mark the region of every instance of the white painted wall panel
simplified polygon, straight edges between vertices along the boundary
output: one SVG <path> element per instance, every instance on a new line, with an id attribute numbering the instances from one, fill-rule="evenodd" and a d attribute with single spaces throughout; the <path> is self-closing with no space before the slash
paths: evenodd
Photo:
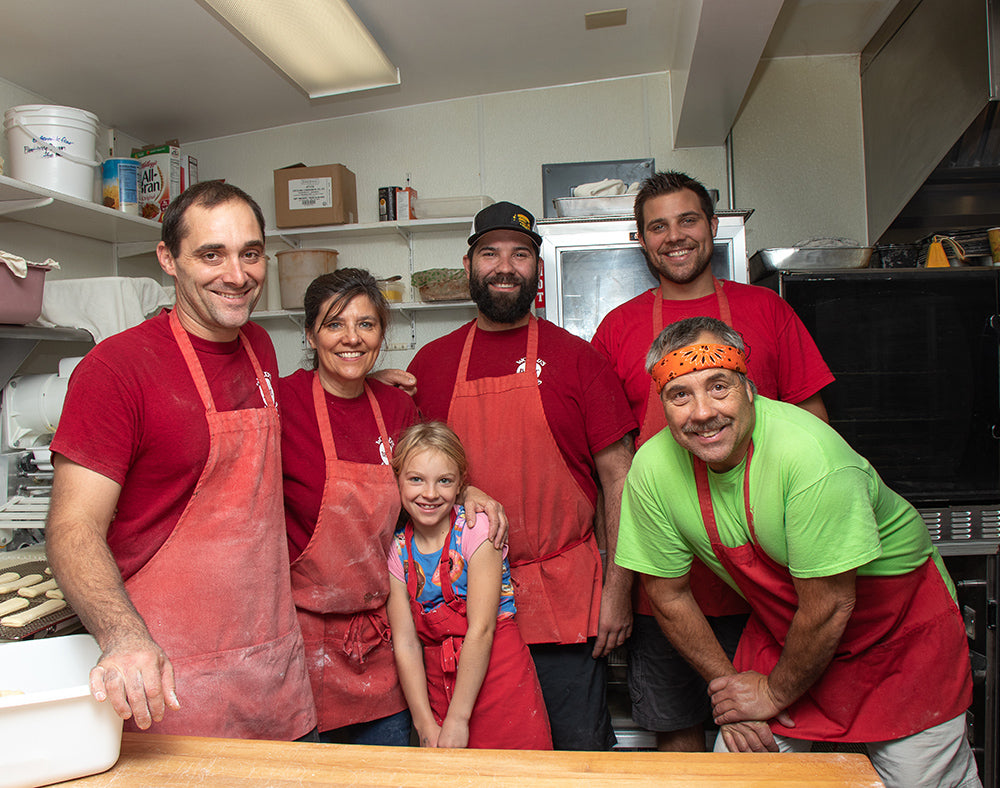
<path id="1" fill-rule="evenodd" d="M 855 55 L 803 58 L 791 58 L 762 61 L 733 130 L 733 144 L 736 208 L 755 210 L 747 226 L 749 255 L 762 248 L 791 246 L 800 241 L 818 237 L 841 237 L 867 243 L 864 165 L 859 60 Z"/>

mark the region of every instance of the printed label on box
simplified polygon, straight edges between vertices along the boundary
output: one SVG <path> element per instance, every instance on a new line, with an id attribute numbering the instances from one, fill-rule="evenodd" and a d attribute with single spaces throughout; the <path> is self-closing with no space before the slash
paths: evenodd
<path id="1" fill-rule="evenodd" d="M 328 208 L 333 206 L 332 178 L 308 178 L 288 181 L 288 204 L 290 210 L 305 210 L 319 208 Z"/>

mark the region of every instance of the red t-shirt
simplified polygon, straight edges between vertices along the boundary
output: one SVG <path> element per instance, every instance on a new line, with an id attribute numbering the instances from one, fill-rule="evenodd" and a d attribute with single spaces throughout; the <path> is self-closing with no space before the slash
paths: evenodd
<path id="1" fill-rule="evenodd" d="M 734 328 L 743 336 L 748 350 L 748 375 L 763 396 L 796 404 L 812 396 L 834 379 L 807 330 L 790 306 L 774 292 L 765 288 L 723 280 L 724 292 L 728 300 Z M 609 361 L 623 384 L 634 416 L 641 424 L 644 418 L 650 389 L 650 376 L 645 368 L 646 356 L 654 337 L 652 314 L 655 292 L 650 289 L 611 311 L 597 328 L 592 343 Z M 697 316 L 721 318 L 715 293 L 696 300 L 663 300 L 663 327 L 679 320 Z"/>
<path id="2" fill-rule="evenodd" d="M 570 470 L 592 502 L 596 502 L 597 488 L 593 455 L 637 428 L 620 383 L 607 361 L 586 342 L 546 320 L 539 320 L 538 375 L 543 409 L 553 436 Z M 416 355 L 407 370 L 417 377 L 416 404 L 427 419 L 446 421 L 462 350 L 470 323 L 426 345 Z M 513 375 L 526 360 L 527 326 L 505 331 L 476 331 L 469 367 L 469 379 Z M 517 414 L 497 414 L 496 419 L 496 457 L 498 461 L 510 459 L 504 455 L 504 432 L 519 426 Z"/>
<path id="3" fill-rule="evenodd" d="M 294 561 L 308 545 L 318 519 L 325 478 L 325 459 L 313 402 L 312 385 L 314 374 L 311 370 L 300 370 L 280 380 L 278 387 L 282 418 L 282 453 L 285 511 L 290 557 Z M 341 398 L 324 391 L 337 457 L 350 462 L 374 464 L 388 464 L 388 456 L 383 448 L 374 414 L 366 395 L 350 399 Z M 392 448 L 403 430 L 417 421 L 416 407 L 410 396 L 396 388 L 369 378 L 368 382 L 375 394 Z"/>
<path id="4" fill-rule="evenodd" d="M 123 486 L 107 536 L 108 543 L 125 580 L 143 566 L 169 536 L 186 506 L 208 458 L 209 440 L 204 406 L 170 329 L 167 309 L 157 316 L 103 341 L 88 354 L 72 373 L 59 425 L 51 446 L 53 451 Z M 239 339 L 219 344 L 189 335 L 219 411 L 265 407 L 251 363 Z M 250 322 L 244 329 L 269 384 L 277 378 L 277 363 L 271 340 L 263 328 Z"/>

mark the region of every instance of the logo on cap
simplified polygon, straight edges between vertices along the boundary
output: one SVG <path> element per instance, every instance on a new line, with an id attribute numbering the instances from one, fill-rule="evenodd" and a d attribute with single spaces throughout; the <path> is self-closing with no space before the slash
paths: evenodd
<path id="1" fill-rule="evenodd" d="M 531 223 L 529 218 L 523 214 L 518 213 L 513 216 L 513 220 L 522 226 L 526 231 L 531 231 Z"/>

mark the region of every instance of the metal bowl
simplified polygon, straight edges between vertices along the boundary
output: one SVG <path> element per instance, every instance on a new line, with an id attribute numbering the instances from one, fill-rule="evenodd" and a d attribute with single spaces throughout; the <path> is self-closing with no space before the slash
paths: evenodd
<path id="1" fill-rule="evenodd" d="M 553 202 L 558 217 L 574 218 L 581 217 L 618 215 L 633 215 L 636 194 L 623 194 L 592 197 L 574 197 L 554 198 Z"/>
<path id="2" fill-rule="evenodd" d="M 782 270 L 804 270 L 808 271 L 830 269 L 856 269 L 868 267 L 874 247 L 791 247 L 764 249 L 752 255 L 748 262 L 748 271 L 751 281 L 756 281 L 771 272 Z"/>

